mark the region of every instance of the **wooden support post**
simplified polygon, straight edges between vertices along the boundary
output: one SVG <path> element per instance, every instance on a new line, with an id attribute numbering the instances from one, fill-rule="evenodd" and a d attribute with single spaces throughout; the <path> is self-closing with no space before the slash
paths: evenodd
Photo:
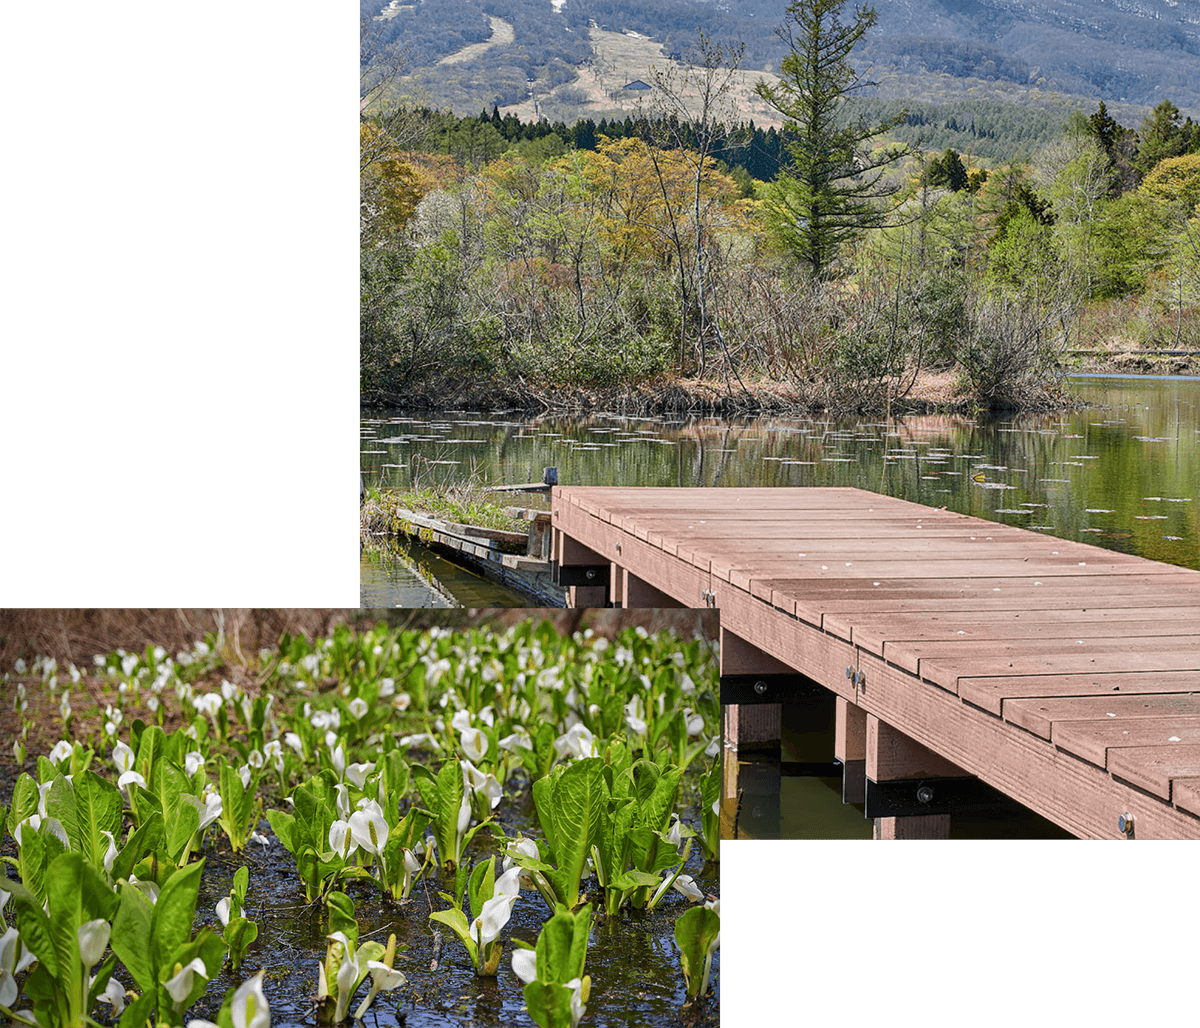
<path id="1" fill-rule="evenodd" d="M 835 743 L 834 756 L 843 763 L 843 803 L 862 803 L 865 799 L 867 711 L 839 696 L 837 700 L 835 719 Z"/>
<path id="2" fill-rule="evenodd" d="M 721 675 L 780 674 L 795 674 L 794 670 L 722 627 L 720 634 L 720 644 Z M 781 736 L 781 708 L 779 703 L 741 704 L 734 706 L 737 727 L 735 745 L 744 747 L 748 744 L 779 743 Z"/>
<path id="3" fill-rule="evenodd" d="M 623 607 L 630 608 L 678 608 L 684 606 L 671 596 L 646 582 L 626 569 L 622 569 L 620 601 Z"/>
<path id="4" fill-rule="evenodd" d="M 608 563 L 599 554 L 559 531 L 555 530 L 553 540 L 554 559 L 561 566 L 569 567 L 574 565 L 593 566 Z M 589 586 L 567 586 L 567 605 L 575 608 L 592 607 L 605 607 L 608 601 L 609 589 L 605 586 Z"/>
<path id="5" fill-rule="evenodd" d="M 866 720 L 866 776 L 876 782 L 905 779 L 967 776 L 967 772 L 869 713 Z M 902 839 L 911 838 L 938 839 L 949 838 L 950 814 L 936 814 L 921 816 L 875 818 L 874 837 L 878 839 Z"/>

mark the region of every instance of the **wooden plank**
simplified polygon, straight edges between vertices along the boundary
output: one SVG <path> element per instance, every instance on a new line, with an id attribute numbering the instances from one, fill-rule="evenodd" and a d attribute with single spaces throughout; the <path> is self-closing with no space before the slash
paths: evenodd
<path id="1" fill-rule="evenodd" d="M 1090 672 L 1096 674 L 1119 672 L 1200 671 L 1200 654 L 1195 650 L 1128 653 L 1120 651 L 1089 654 L 1080 646 L 1079 655 L 1056 653 L 1035 654 L 1013 653 L 1011 659 L 962 656 L 956 659 L 939 658 L 938 662 L 923 659 L 920 664 L 920 676 L 950 691 L 955 691 L 959 677 L 1045 675 Z"/>
<path id="2" fill-rule="evenodd" d="M 840 696 L 836 698 L 834 755 L 836 759 L 843 761 L 857 761 L 866 759 L 867 712 Z"/>
<path id="3" fill-rule="evenodd" d="M 922 839 L 949 839 L 951 815 L 923 815 L 919 816 L 876 818 L 872 837 L 877 840 Z"/>
<path id="4" fill-rule="evenodd" d="M 1083 721 L 1151 719 L 1168 719 L 1200 717 L 1200 693 L 1187 694 L 1128 695 L 1101 697 L 1011 700 L 1004 703 L 1004 719 L 1023 728 L 1044 739 L 1053 739 L 1052 729 L 1055 724 L 1073 721 Z"/>
<path id="5" fill-rule="evenodd" d="M 868 714 L 866 728 L 866 776 L 875 782 L 930 777 L 958 777 L 970 774 L 919 742 L 873 715 Z"/>
<path id="6" fill-rule="evenodd" d="M 1200 688 L 1195 674 L 1190 672 L 1156 672 L 1142 673 L 1117 672 L 1106 674 L 1068 674 L 1015 677 L 967 678 L 958 680 L 958 694 L 966 701 L 999 716 L 1008 700 L 1037 697 L 1132 695 L 1163 693 L 1179 693 Z"/>
<path id="7" fill-rule="evenodd" d="M 952 617 L 927 615 L 924 620 L 910 615 L 901 621 L 883 617 L 874 618 L 865 626 L 851 628 L 851 641 L 883 654 L 885 645 L 903 647 L 925 642 L 987 640 L 1083 640 L 1085 646 L 1117 638 L 1126 639 L 1172 636 L 1200 637 L 1200 619 L 1193 611 L 1184 616 L 1173 616 L 1165 611 L 1161 617 L 1152 617 L 1153 612 L 1147 609 L 1145 618 L 1121 621 L 1092 619 L 1088 620 L 1065 620 L 1051 616 L 1057 612 L 1003 612 L 988 620 L 962 620 Z"/>
<path id="8" fill-rule="evenodd" d="M 1109 769 L 1114 777 L 1118 777 L 1167 800 L 1171 800 L 1171 779 L 1190 779 L 1200 775 L 1200 744 L 1181 744 L 1166 746 L 1135 747 L 1111 750 L 1109 756 Z"/>
<path id="9" fill-rule="evenodd" d="M 1200 816 L 1200 777 L 1183 779 L 1177 778 L 1172 781 L 1173 800 L 1175 804 L 1179 808 Z"/>
<path id="10" fill-rule="evenodd" d="M 1178 743 L 1200 743 L 1200 716 L 1174 718 L 1115 718 L 1102 721 L 1057 721 L 1052 724 L 1051 741 L 1060 748 L 1084 758 L 1101 767 L 1107 767 L 1107 754 L 1116 749 L 1137 746 L 1169 746 Z"/>

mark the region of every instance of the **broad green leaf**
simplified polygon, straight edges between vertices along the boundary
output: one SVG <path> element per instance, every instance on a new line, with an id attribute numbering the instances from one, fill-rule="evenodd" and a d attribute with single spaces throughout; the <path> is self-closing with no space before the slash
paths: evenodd
<path id="1" fill-rule="evenodd" d="M 242 953 L 254 942 L 258 934 L 258 927 L 256 923 L 243 917 L 231 919 L 224 932 L 225 943 L 231 952 Z"/>
<path id="2" fill-rule="evenodd" d="M 266 812 L 266 818 L 273 831 L 287 850 L 295 856 L 296 849 L 293 837 L 293 828 L 296 820 L 294 816 L 284 811 L 271 809 Z"/>
<path id="3" fill-rule="evenodd" d="M 720 917 L 714 911 L 698 905 L 688 910 L 676 921 L 675 938 L 681 953 L 681 961 L 689 997 L 694 997 L 706 990 L 705 972 L 710 950 L 720 932 Z"/>
<path id="4" fill-rule="evenodd" d="M 345 893 L 340 891 L 334 891 L 329 894 L 327 901 L 329 914 L 329 934 L 339 931 L 344 932 L 353 945 L 357 946 L 358 930 L 358 923 L 355 917 L 353 900 Z"/>
<path id="5" fill-rule="evenodd" d="M 554 828 L 556 870 L 547 875 L 559 898 L 572 908 L 579 902 L 579 887 L 592 841 L 599 830 L 600 820 L 607 798 L 602 769 L 602 758 L 594 757 L 575 761 L 560 775 L 555 776 L 550 783 L 553 787 L 550 820 Z"/>
<path id="6" fill-rule="evenodd" d="M 555 913 L 543 926 L 537 942 L 537 973 L 539 981 L 564 983 L 582 976 L 585 964 L 590 923 L 591 905 L 586 903 L 577 913 L 572 914 L 563 907 L 557 908 Z"/>
<path id="7" fill-rule="evenodd" d="M 17 781 L 12 790 L 12 806 L 8 812 L 8 823 L 10 831 L 28 817 L 37 812 L 38 797 L 37 784 L 29 775 L 23 773 L 17 776 Z"/>
<path id="8" fill-rule="evenodd" d="M 671 764 L 662 769 L 650 761 L 640 760 L 633 764 L 631 769 L 638 806 L 635 824 L 661 830 L 667 829 L 677 794 L 681 772 Z"/>
<path id="9" fill-rule="evenodd" d="M 244 901 L 245 896 L 247 892 L 249 880 L 249 872 L 247 866 L 242 866 L 235 874 L 233 880 L 233 893 L 240 899 Z"/>
<path id="10" fill-rule="evenodd" d="M 156 993 L 157 982 L 153 955 L 148 945 L 151 935 L 154 907 L 148 897 L 138 888 L 125 882 L 121 887 L 119 904 L 113 926 L 110 944 L 114 952 L 126 966 L 140 989 L 153 998 Z"/>
<path id="11" fill-rule="evenodd" d="M 171 813 L 175 807 L 179 805 L 181 794 L 186 791 L 188 783 L 184 772 L 163 757 L 155 764 L 151 777 L 147 778 L 150 792 L 156 799 L 165 819 L 169 819 Z M 147 736 L 158 726 L 153 726 L 147 730 Z M 144 736 L 143 747 L 147 744 Z"/>
<path id="12" fill-rule="evenodd" d="M 470 926 L 463 912 L 455 907 L 451 909 L 437 912 L 430 915 L 430 919 L 446 925 L 457 935 L 469 952 L 473 964 L 478 964 L 478 949 L 477 945 L 470 935 Z"/>
<path id="13" fill-rule="evenodd" d="M 123 802 L 119 789 L 89 769 L 74 778 L 75 803 L 81 851 L 93 867 L 102 868 L 109 841 L 100 833 L 105 830 L 109 831 L 115 839 L 119 839 L 122 822 Z"/>
<path id="14" fill-rule="evenodd" d="M 155 906 L 150 938 L 151 949 L 158 955 L 169 953 L 181 946 L 190 936 L 195 910 L 201 873 L 205 862 L 204 858 L 175 873 L 162 888 Z"/>
<path id="15" fill-rule="evenodd" d="M 166 736 L 162 728 L 156 725 L 151 725 L 146 727 L 142 733 L 137 746 L 134 769 L 139 772 L 148 783 L 152 782 L 154 770 L 164 753 Z M 155 791 L 152 785 L 150 791 Z"/>
<path id="16" fill-rule="evenodd" d="M 75 791 L 72 785 L 61 773 L 54 778 L 46 795 L 45 808 L 48 816 L 57 820 L 63 827 L 71 844 L 70 848 L 78 850 L 82 848 L 80 844 L 80 828 L 77 817 Z"/>
<path id="17" fill-rule="evenodd" d="M 538 981 L 525 984 L 523 993 L 527 1010 L 534 1022 L 541 1028 L 572 1028 L 572 1018 L 571 1003 L 573 991 L 558 983 Z"/>
<path id="18" fill-rule="evenodd" d="M 178 802 L 172 811 L 166 827 L 165 849 L 172 861 L 178 862 L 183 850 L 199 827 L 200 816 L 195 806 L 186 802 Z"/>
<path id="19" fill-rule="evenodd" d="M 54 977 L 58 977 L 59 965 L 50 922 L 44 911 L 41 899 L 20 883 L 6 882 L 6 888 L 11 894 L 10 902 L 17 921 L 21 940 Z"/>
<path id="20" fill-rule="evenodd" d="M 131 833 L 115 859 L 111 873 L 114 880 L 128 878 L 135 865 L 160 844 L 164 831 L 164 826 L 161 813 L 152 810 L 135 832 Z"/>
<path id="21" fill-rule="evenodd" d="M 487 862 L 478 862 L 470 873 L 468 894 L 470 899 L 470 908 L 473 916 L 479 917 L 485 902 L 491 899 L 494 894 L 495 882 L 494 870 L 495 866 L 495 857 L 491 857 Z"/>
<path id="22" fill-rule="evenodd" d="M 36 831 L 27 823 L 21 830 L 20 861 L 21 879 L 39 898 L 44 898 L 44 874 L 47 858 L 45 838 L 41 830 Z"/>

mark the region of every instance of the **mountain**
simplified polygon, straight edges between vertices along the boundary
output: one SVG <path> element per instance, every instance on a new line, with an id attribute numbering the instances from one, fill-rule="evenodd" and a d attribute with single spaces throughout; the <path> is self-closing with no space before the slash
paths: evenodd
<path id="1" fill-rule="evenodd" d="M 568 120 L 637 111 L 647 100 L 644 91 L 626 88 L 637 80 L 651 80 L 650 70 L 685 58 L 701 29 L 718 41 L 744 43 L 743 70 L 736 96 L 743 115 L 769 125 L 773 115 L 753 96 L 753 81 L 778 69 L 784 47 L 774 32 L 784 19 L 785 5 L 778 0 L 417 0 L 380 7 L 382 0 L 361 0 L 363 16 L 372 28 L 409 46 L 409 90 L 425 101 L 469 114 L 494 104 L 524 117 Z M 1138 125 L 1145 111 L 1169 98 L 1186 114 L 1200 118 L 1200 0 L 876 0 L 877 25 L 861 42 L 851 61 L 879 98 L 904 98 L 951 105 L 971 100 L 1060 109 L 1079 107 L 1091 112 L 1100 99 L 1125 124 Z"/>

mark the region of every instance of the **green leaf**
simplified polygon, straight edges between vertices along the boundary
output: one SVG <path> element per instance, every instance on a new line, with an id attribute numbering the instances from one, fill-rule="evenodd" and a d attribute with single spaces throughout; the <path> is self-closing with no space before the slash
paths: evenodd
<path id="1" fill-rule="evenodd" d="M 182 801 L 177 803 L 170 815 L 166 829 L 165 848 L 172 862 L 178 862 L 181 854 L 194 834 L 199 828 L 200 818 L 198 810 L 192 804 Z"/>
<path id="2" fill-rule="evenodd" d="M 121 887 L 119 903 L 110 940 L 112 949 L 128 969 L 138 986 L 152 998 L 156 993 L 157 980 L 155 966 L 149 944 L 154 911 L 154 907 L 148 897 L 137 887 L 126 882 Z"/>
<path id="3" fill-rule="evenodd" d="M 89 770 L 74 778 L 75 807 L 81 852 L 94 867 L 102 868 L 109 841 L 100 832 L 108 830 L 115 839 L 119 839 L 122 825 L 123 802 L 119 788 Z"/>
<path id="4" fill-rule="evenodd" d="M 720 932 L 720 916 L 713 911 L 698 905 L 688 910 L 676 921 L 675 938 L 681 952 L 681 962 L 687 985 L 689 997 L 694 997 L 708 990 L 705 972 L 711 948 Z"/>
<path id="5" fill-rule="evenodd" d="M 78 822 L 74 787 L 60 774 L 54 778 L 46 795 L 45 805 L 47 816 L 58 820 L 62 825 L 71 843 L 71 849 L 82 849 L 80 842 L 80 828 Z"/>
<path id="6" fill-rule="evenodd" d="M 439 911 L 430 915 L 430 920 L 439 922 L 453 930 L 467 949 L 473 964 L 478 965 L 478 949 L 477 945 L 470 935 L 470 926 L 462 910 L 455 908 L 449 910 Z"/>
<path id="7" fill-rule="evenodd" d="M 575 761 L 561 774 L 546 780 L 551 788 L 550 796 L 543 789 L 543 798 L 550 798 L 551 804 L 548 819 L 553 827 L 556 870 L 546 875 L 561 900 L 571 908 L 578 904 L 580 883 L 592 842 L 598 833 L 607 793 L 602 770 L 603 758 L 593 757 Z M 539 806 L 539 819 L 546 821 Z"/>
<path id="8" fill-rule="evenodd" d="M 184 772 L 167 761 L 164 756 L 154 766 L 151 776 L 147 778 L 150 792 L 155 798 L 166 820 L 180 801 L 180 797 L 187 787 L 187 780 Z M 156 729 L 161 732 L 156 725 L 146 731 L 147 736 Z M 144 736 L 143 749 L 147 745 Z"/>
<path id="9" fill-rule="evenodd" d="M 144 729 L 137 744 L 134 769 L 139 772 L 148 783 L 152 781 L 154 769 L 163 755 L 167 738 L 162 728 L 156 725 L 151 725 Z"/>
<path id="10" fill-rule="evenodd" d="M 56 980 L 59 973 L 59 964 L 50 922 L 42 907 L 42 902 L 33 892 L 16 882 L 6 882 L 6 888 L 11 894 L 12 909 L 15 914 L 21 940 Z"/>
<path id="11" fill-rule="evenodd" d="M 590 926 L 591 904 L 586 904 L 576 913 L 572 914 L 564 907 L 557 908 L 556 912 L 543 926 L 537 942 L 537 972 L 539 981 L 564 983 L 583 976 Z"/>
<path id="12" fill-rule="evenodd" d="M 111 873 L 114 880 L 128 878 L 135 865 L 160 844 L 164 831 L 162 814 L 153 810 L 142 822 L 138 829 L 130 835 L 114 861 Z"/>
<path id="13" fill-rule="evenodd" d="M 27 823 L 21 830 L 20 862 L 21 880 L 37 895 L 44 898 L 44 873 L 47 862 L 47 848 L 43 833 L 40 829 L 36 831 Z"/>
<path id="14" fill-rule="evenodd" d="M 201 873 L 205 862 L 204 858 L 175 873 L 162 888 L 155 907 L 150 936 L 150 948 L 157 954 L 167 954 L 178 948 L 190 938 L 197 899 Z"/>
<path id="15" fill-rule="evenodd" d="M 10 822 L 14 827 L 22 821 L 38 812 L 39 802 L 39 789 L 33 778 L 27 773 L 22 773 L 18 777 L 14 787 L 10 811 Z"/>
<path id="16" fill-rule="evenodd" d="M 527 1011 L 539 1028 L 572 1028 L 571 1002 L 573 991 L 558 983 L 539 981 L 526 984 L 523 991 Z"/>
<path id="17" fill-rule="evenodd" d="M 296 848 L 293 836 L 293 831 L 296 819 L 293 815 L 281 810 L 273 810 L 266 811 L 266 818 L 274 833 L 280 840 L 286 849 L 295 856 Z"/>

